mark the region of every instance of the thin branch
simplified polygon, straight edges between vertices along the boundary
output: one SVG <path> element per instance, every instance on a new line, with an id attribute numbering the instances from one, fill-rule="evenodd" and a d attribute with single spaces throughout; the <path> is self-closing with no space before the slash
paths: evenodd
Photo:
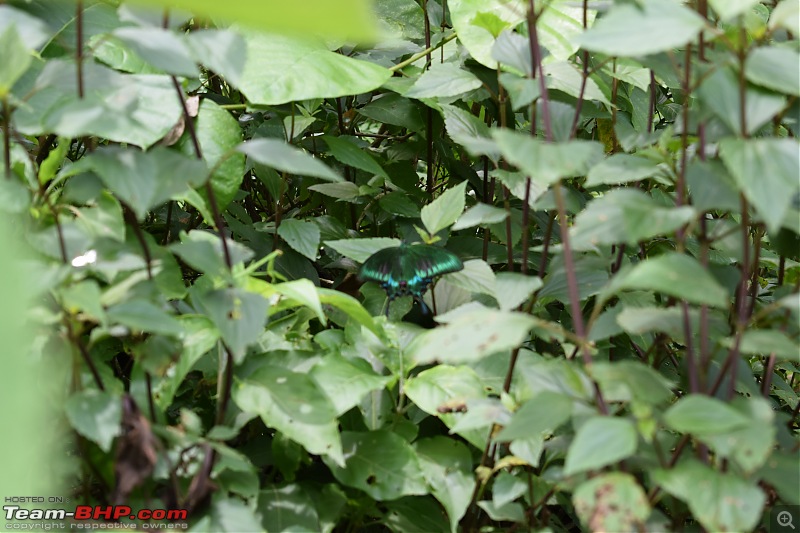
<path id="1" fill-rule="evenodd" d="M 127 223 L 133 230 L 135 236 L 142 250 L 144 256 L 146 269 L 149 281 L 153 279 L 152 266 L 151 268 L 152 258 L 149 247 L 144 237 L 144 235 L 132 210 L 127 205 L 123 209 L 123 217 Z"/>
<path id="2" fill-rule="evenodd" d="M 577 133 L 577 129 L 582 108 L 583 101 L 588 78 L 589 76 L 589 52 L 584 50 L 582 57 L 582 72 L 581 83 L 577 100 L 575 112 L 570 130 L 569 138 L 571 139 L 575 137 Z M 582 9 L 582 25 L 585 31 L 588 27 L 588 0 L 583 0 Z"/>
<path id="3" fill-rule="evenodd" d="M 443 38 L 440 42 L 435 45 L 428 46 L 423 50 L 413 55 L 406 60 L 387 69 L 393 72 L 397 72 L 406 67 L 414 63 L 420 59 L 429 55 L 437 49 L 443 46 L 457 37 L 456 33 L 455 33 Z"/>
<path id="4" fill-rule="evenodd" d="M 82 0 L 77 0 L 76 5 L 76 61 L 77 87 L 78 97 L 83 100 L 84 97 L 84 86 L 83 63 L 83 4 Z"/>
<path id="5" fill-rule="evenodd" d="M 433 187 L 433 172 L 434 168 L 433 159 L 433 109 L 427 106 L 426 119 L 426 187 L 428 197 L 432 197 Z M 427 0 L 422 0 L 422 5 L 424 25 L 424 33 L 426 50 L 431 50 L 431 33 L 430 20 L 428 14 L 428 4 Z M 431 52 L 427 52 L 426 59 L 425 70 L 429 69 L 432 62 L 432 57 Z"/>
<path id="6" fill-rule="evenodd" d="M 68 337 L 73 345 L 77 347 L 85 363 L 89 369 L 92 375 L 96 385 L 101 392 L 106 390 L 102 379 L 89 353 L 75 332 L 71 322 L 65 311 L 63 319 L 64 324 L 67 330 Z"/>
<path id="7" fill-rule="evenodd" d="M 10 180 L 12 176 L 11 165 L 10 142 L 10 118 L 11 110 L 5 95 L 2 99 L 3 123 L 3 153 L 6 179 Z"/>
<path id="8" fill-rule="evenodd" d="M 227 267 L 230 272 L 233 265 L 225 234 L 225 227 L 211 183 L 213 172 L 208 177 L 204 184 L 204 189 L 209 200 L 209 205 L 215 225 L 220 235 L 222 249 Z M 171 76 L 172 82 L 177 94 L 182 107 L 185 124 L 190 136 L 196 157 L 199 161 L 203 159 L 200 143 L 198 138 L 193 119 L 190 113 L 179 82 L 175 76 Z"/>

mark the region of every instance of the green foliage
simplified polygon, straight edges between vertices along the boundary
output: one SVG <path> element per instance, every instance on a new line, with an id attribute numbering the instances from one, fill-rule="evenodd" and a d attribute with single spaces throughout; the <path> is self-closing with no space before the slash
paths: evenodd
<path id="1" fill-rule="evenodd" d="M 361 0 L 304 3 L 177 2 L 166 12 L 121 3 L 13 1 L 0 6 L 0 212 L 28 248 L 17 253 L 37 295 L 28 305 L 9 299 L 4 317 L 33 325 L 35 342 L 7 356 L 56 368 L 32 388 L 51 409 L 54 477 L 80 504 L 187 508 L 191 531 L 526 531 L 767 530 L 775 505 L 800 503 L 797 487 L 800 243 L 799 51 L 796 1 L 710 0 L 705 13 L 676 1 L 375 0 L 375 25 Z M 418 241 L 445 248 L 463 262 L 463 270 L 442 275 L 423 296 L 432 318 L 401 296 L 383 317 L 387 295 L 377 283 L 357 281 L 358 266 L 380 250 Z M 289 35 L 264 31 L 283 20 Z"/>

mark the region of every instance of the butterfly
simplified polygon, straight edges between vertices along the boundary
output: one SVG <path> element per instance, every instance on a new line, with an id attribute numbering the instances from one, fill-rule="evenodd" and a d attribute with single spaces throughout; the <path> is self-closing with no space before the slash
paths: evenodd
<path id="1" fill-rule="evenodd" d="M 363 281 L 373 281 L 379 283 L 386 292 L 390 303 L 397 297 L 410 295 L 419 303 L 424 313 L 428 313 L 428 308 L 421 299 L 435 277 L 445 274 L 463 270 L 463 263 L 455 254 L 443 248 L 425 244 L 409 245 L 403 242 L 400 246 L 385 248 L 371 255 L 361 266 L 358 273 L 358 278 Z M 386 315 L 388 316 L 389 308 L 387 304 Z"/>

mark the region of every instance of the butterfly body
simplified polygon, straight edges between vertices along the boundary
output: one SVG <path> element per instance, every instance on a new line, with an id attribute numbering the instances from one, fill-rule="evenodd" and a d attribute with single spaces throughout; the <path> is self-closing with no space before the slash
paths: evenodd
<path id="1" fill-rule="evenodd" d="M 370 256 L 359 269 L 358 277 L 363 281 L 373 281 L 379 283 L 386 292 L 390 302 L 399 296 L 410 296 L 421 303 L 421 299 L 435 277 L 445 274 L 462 270 L 464 265 L 456 255 L 442 248 L 430 245 L 409 245 L 404 243 L 399 246 L 382 249 Z"/>

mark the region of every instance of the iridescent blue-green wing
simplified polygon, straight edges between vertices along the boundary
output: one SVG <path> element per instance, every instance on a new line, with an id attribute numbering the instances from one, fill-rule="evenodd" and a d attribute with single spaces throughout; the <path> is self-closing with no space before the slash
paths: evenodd
<path id="1" fill-rule="evenodd" d="M 363 281 L 373 281 L 379 283 L 386 291 L 390 300 L 399 296 L 410 295 L 419 299 L 426 291 L 428 287 L 436 276 L 461 270 L 463 265 L 460 259 L 454 254 L 444 249 L 429 245 L 415 245 L 411 246 L 403 244 L 397 247 L 385 248 L 375 253 L 365 261 L 359 270 L 358 277 Z"/>
<path id="2" fill-rule="evenodd" d="M 408 246 L 406 254 L 409 259 L 404 266 L 405 270 L 413 268 L 413 272 L 411 277 L 416 276 L 430 279 L 445 274 L 459 271 L 463 269 L 463 264 L 459 257 L 446 249 L 430 245 L 417 245 L 413 246 Z"/>
<path id="3" fill-rule="evenodd" d="M 358 272 L 358 278 L 362 281 L 373 281 L 382 284 L 389 282 L 396 279 L 399 260 L 403 246 L 400 246 L 381 249 L 369 257 L 361 266 Z"/>

